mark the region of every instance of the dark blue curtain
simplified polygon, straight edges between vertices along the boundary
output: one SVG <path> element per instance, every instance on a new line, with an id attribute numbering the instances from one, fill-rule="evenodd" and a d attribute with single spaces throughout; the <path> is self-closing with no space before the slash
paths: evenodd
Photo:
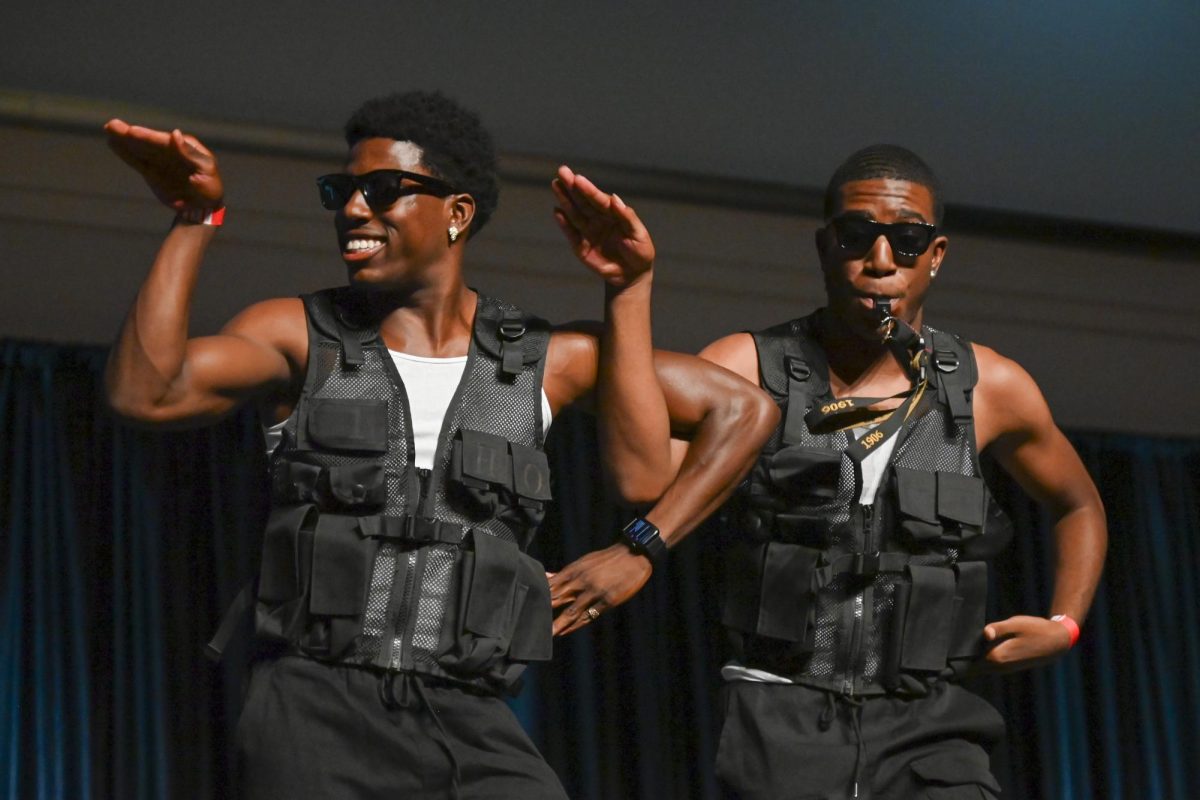
<path id="1" fill-rule="evenodd" d="M 219 669 L 200 655 L 224 608 L 255 569 L 264 506 L 263 457 L 256 417 L 247 411 L 203 432 L 141 433 L 113 424 L 99 399 L 103 353 L 96 349 L 10 341 L 0 344 L 0 552 L 4 553 L 0 633 L 0 781 L 7 798 L 206 798 L 231 796 L 232 778 L 226 743 L 239 706 L 244 661 L 236 654 Z M 1102 490 L 1113 536 L 1105 580 L 1078 648 L 1052 667 L 979 684 L 1009 720 L 1010 740 L 994 761 L 1009 798 L 1170 798 L 1200 796 L 1200 610 L 1196 601 L 1200 578 L 1200 443 L 1081 433 L 1072 437 Z M 575 798 L 718 798 L 710 770 L 717 743 L 717 671 L 725 652 L 716 624 L 722 563 L 721 532 L 712 525 L 686 542 L 638 597 L 591 628 L 557 643 L 554 663 L 533 672 L 514 707 Z M 567 413 L 556 422 L 552 439 L 559 503 L 536 547 L 551 567 L 608 542 L 626 516 L 602 491 L 589 419 Z M 1007 482 L 995 484 L 1018 524 L 1019 536 L 996 567 L 995 615 L 1045 610 L 1054 570 L 1046 520 Z"/>

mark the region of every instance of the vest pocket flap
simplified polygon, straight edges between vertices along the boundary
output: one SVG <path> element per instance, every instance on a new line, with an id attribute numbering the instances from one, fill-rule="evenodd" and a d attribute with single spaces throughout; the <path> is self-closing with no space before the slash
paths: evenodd
<path id="1" fill-rule="evenodd" d="M 542 565 L 531 557 L 522 554 L 520 558 L 520 573 L 518 589 L 523 591 L 523 597 L 517 597 L 519 610 L 510 650 L 511 658 L 518 661 L 545 661 L 552 657 L 552 637 L 553 612 L 551 607 L 549 586 Z"/>
<path id="2" fill-rule="evenodd" d="M 902 515 L 933 524 L 938 524 L 938 474 L 926 471 L 894 466 L 898 506 Z"/>
<path id="3" fill-rule="evenodd" d="M 273 473 L 273 493 L 276 498 L 285 502 L 313 502 L 316 498 L 322 469 L 318 466 L 300 462 L 289 461 L 278 465 Z"/>
<path id="4" fill-rule="evenodd" d="M 985 504 L 984 481 L 977 477 L 939 471 L 936 475 L 937 487 L 937 514 L 942 518 L 977 527 L 982 526 Z"/>
<path id="5" fill-rule="evenodd" d="M 464 625 L 465 629 L 479 636 L 498 639 L 506 635 L 513 599 L 519 562 L 521 554 L 516 544 L 481 532 L 475 532 L 473 536 L 474 546 L 474 568 L 471 574 Z"/>
<path id="6" fill-rule="evenodd" d="M 957 594 L 961 602 L 958 606 L 949 654 L 949 658 L 971 658 L 980 655 L 983 649 L 983 628 L 985 624 L 988 584 L 988 568 L 986 563 L 978 561 L 956 563 L 955 570 L 957 577 Z"/>
<path id="7" fill-rule="evenodd" d="M 328 469 L 329 490 L 334 499 L 344 505 L 377 505 L 386 501 L 385 471 L 382 463 L 378 462 L 333 466 Z"/>
<path id="8" fill-rule="evenodd" d="M 906 670 L 937 672 L 945 668 L 953 631 L 955 604 L 955 572 L 947 567 L 910 565 L 908 569 L 911 579 L 907 614 L 905 618 L 900 667 Z"/>
<path id="9" fill-rule="evenodd" d="M 759 635 L 791 642 L 803 641 L 808 627 L 809 609 L 812 597 L 812 573 L 819 551 L 799 545 L 768 542 L 763 564 L 760 600 L 756 631 Z"/>
<path id="10" fill-rule="evenodd" d="M 373 552 L 372 543 L 359 535 L 357 517 L 322 515 L 318 520 L 314 537 L 312 562 L 313 566 L 309 612 L 314 615 L 333 616 L 354 616 L 361 613 L 364 605 L 368 573 Z"/>
<path id="11" fill-rule="evenodd" d="M 306 428 L 309 437 L 313 443 L 328 448 L 386 454 L 388 437 L 388 401 L 384 399 L 361 399 L 315 398 L 309 402 Z"/>
<path id="12" fill-rule="evenodd" d="M 970 745 L 950 751 L 937 753 L 914 760 L 909 767 L 925 784 L 947 786 L 978 785 L 986 788 L 995 793 L 1000 793 L 1000 787 L 991 772 L 986 752 L 977 745 Z"/>
<path id="13" fill-rule="evenodd" d="M 272 511 L 264 532 L 263 551 L 258 590 L 258 599 L 269 604 L 281 603 L 301 596 L 305 577 L 300 568 L 302 564 L 300 534 L 302 530 L 311 531 L 312 525 L 311 517 L 316 516 L 316 508 L 310 504 L 276 509 Z"/>
<path id="14" fill-rule="evenodd" d="M 532 500 L 545 502 L 551 499 L 550 482 L 550 471 L 547 458 L 544 452 L 531 447 L 513 443 L 511 448 L 513 487 L 517 495 Z"/>
<path id="15" fill-rule="evenodd" d="M 505 487 L 511 486 L 512 462 L 509 453 L 509 444 L 507 440 L 497 435 L 462 429 L 460 435 L 457 454 L 462 476 Z"/>
<path id="16" fill-rule="evenodd" d="M 841 452 L 832 450 L 797 445 L 784 448 L 769 458 L 768 471 L 772 483 L 777 487 L 799 493 L 800 498 L 812 501 L 831 501 L 835 496 L 841 468 Z"/>

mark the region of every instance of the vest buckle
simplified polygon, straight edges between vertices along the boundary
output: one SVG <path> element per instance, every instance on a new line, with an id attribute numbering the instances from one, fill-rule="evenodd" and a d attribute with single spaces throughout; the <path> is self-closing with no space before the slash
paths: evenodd
<path id="1" fill-rule="evenodd" d="M 880 552 L 877 551 L 872 553 L 855 553 L 853 559 L 851 571 L 857 576 L 862 577 L 868 577 L 872 578 L 880 572 Z"/>

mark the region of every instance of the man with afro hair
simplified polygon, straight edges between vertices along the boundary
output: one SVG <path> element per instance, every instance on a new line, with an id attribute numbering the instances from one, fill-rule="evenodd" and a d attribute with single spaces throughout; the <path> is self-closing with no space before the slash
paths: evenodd
<path id="1" fill-rule="evenodd" d="M 238 314 L 216 335 L 188 339 L 188 311 L 204 254 L 224 218 L 223 187 L 215 156 L 193 136 L 108 122 L 109 144 L 177 215 L 111 350 L 107 371 L 109 404 L 124 418 L 152 425 L 204 424 L 252 401 L 270 423 L 271 507 L 253 606 L 260 656 L 254 665 L 237 736 L 243 798 L 460 797 L 563 798 L 562 786 L 502 701 L 528 663 L 550 658 L 553 627 L 590 625 L 609 607 L 602 602 L 570 603 L 555 621 L 545 568 L 525 552 L 550 499 L 550 474 L 543 443 L 552 418 L 569 405 L 595 405 L 602 448 L 615 486 L 631 503 L 650 501 L 664 490 L 672 453 L 659 427 L 694 431 L 696 451 L 680 469 L 698 506 L 716 504 L 739 480 L 775 423 L 776 409 L 758 388 L 695 357 L 651 352 L 649 309 L 655 246 L 632 207 L 563 166 L 553 181 L 556 220 L 577 258 L 605 282 L 605 323 L 554 327 L 513 305 L 469 289 L 464 276 L 464 253 L 496 208 L 498 189 L 492 140 L 476 116 L 439 93 L 413 92 L 369 100 L 348 120 L 345 171 L 317 178 L 320 201 L 331 213 L 348 286 L 257 303 Z M 641 523 L 617 547 L 648 566 L 663 547 Z"/>
<path id="2" fill-rule="evenodd" d="M 738 798 L 993 798 L 998 789 L 986 752 L 1004 733 L 1004 722 L 990 705 L 954 682 L 969 671 L 1026 669 L 1058 658 L 1073 645 L 1091 603 L 1103 565 L 1107 536 L 1101 499 L 1077 454 L 1057 427 L 1035 382 L 1019 365 L 992 350 L 925 325 L 924 297 L 944 266 L 947 249 L 938 181 L 922 159 L 901 146 L 877 145 L 853 153 L 834 173 L 825 195 L 825 223 L 814 236 L 826 290 L 826 305 L 803 317 L 752 333 L 736 333 L 711 343 L 699 355 L 766 389 L 780 409 L 780 422 L 723 518 L 732 535 L 722 614 L 734 657 L 722 668 L 724 720 L 716 766 L 718 778 Z M 1012 535 L 991 508 L 978 459 L 985 450 L 1051 513 L 1058 552 L 1050 613 L 985 622 L 989 560 Z M 600 572 L 589 555 L 558 572 L 553 590 L 582 596 L 632 596 L 645 580 L 645 567 L 627 555 L 623 574 L 611 562 Z M 682 538 L 696 509 L 686 498 L 691 476 L 681 473 L 658 506 L 649 513 L 669 547 Z"/>

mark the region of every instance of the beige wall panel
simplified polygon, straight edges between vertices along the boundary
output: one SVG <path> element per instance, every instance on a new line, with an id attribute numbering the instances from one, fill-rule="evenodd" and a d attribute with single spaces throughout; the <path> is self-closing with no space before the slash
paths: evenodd
<path id="1" fill-rule="evenodd" d="M 1200 436 L 1200 419 L 1192 411 L 1200 390 L 1194 367 L 1200 359 L 1200 327 L 1194 305 L 1200 294 L 1200 260 L 953 233 L 951 248 L 930 300 L 930 323 L 966 335 L 1020 361 L 1039 382 L 1063 426 Z M 0 125 L 0 336 L 105 344 L 112 337 L 171 219 L 135 176 L 107 151 L 102 136 Z M 655 338 L 661 346 L 694 351 L 719 335 L 782 321 L 819 305 L 823 293 L 812 242 L 817 219 L 642 198 L 622 190 L 653 231 L 659 252 L 655 289 Z M 229 219 L 211 252 L 198 287 L 192 323 L 193 333 L 212 333 L 237 310 L 258 299 L 310 290 L 345 280 L 329 216 L 317 206 L 313 177 L 338 167 L 336 159 L 276 157 L 227 149 L 219 152 L 228 187 Z M 500 210 L 478 240 L 469 244 L 468 274 L 471 285 L 520 303 L 556 322 L 600 315 L 602 288 L 571 256 L 550 215 L 549 164 L 543 182 L 508 182 Z"/>

